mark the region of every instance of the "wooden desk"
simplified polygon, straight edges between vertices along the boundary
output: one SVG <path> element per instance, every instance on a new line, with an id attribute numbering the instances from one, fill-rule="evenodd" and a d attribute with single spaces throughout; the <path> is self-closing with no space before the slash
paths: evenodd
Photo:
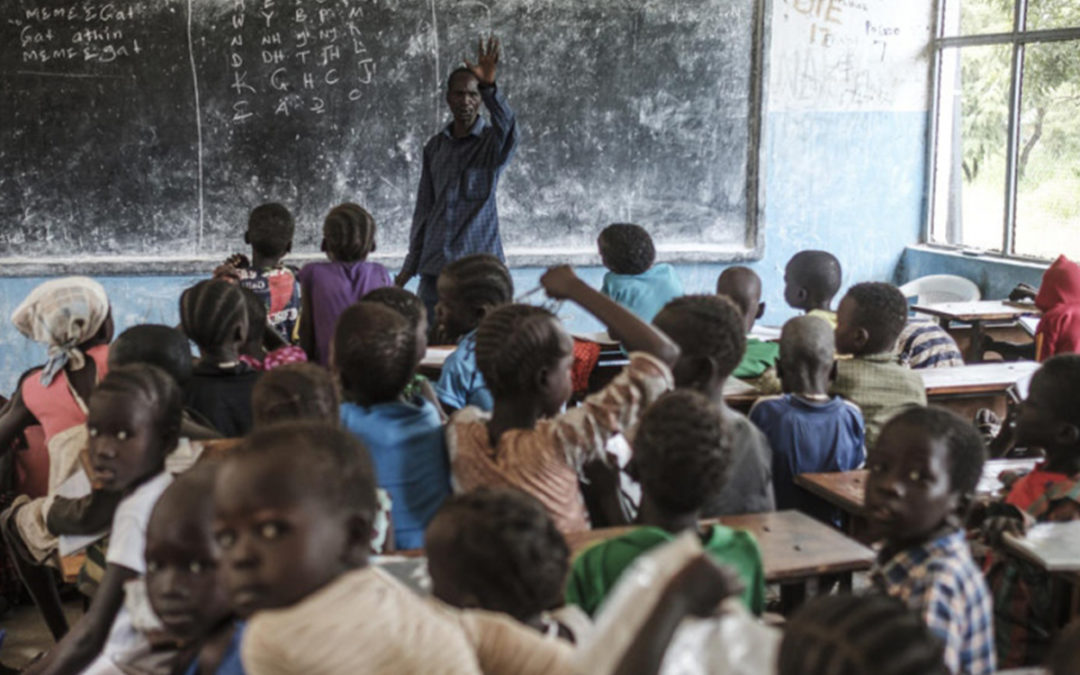
<path id="1" fill-rule="evenodd" d="M 417 368 L 417 372 L 430 379 L 437 380 L 440 374 L 446 358 L 457 348 L 454 344 L 447 346 L 429 346 L 426 351 Z"/>
<path id="2" fill-rule="evenodd" d="M 1055 603 L 1054 616 L 1063 617 L 1061 627 L 1080 613 L 1080 521 L 1038 523 L 1021 538 L 1005 533 L 1003 540 L 1005 548 L 1019 557 L 1028 561 L 1050 573 L 1053 585 Z"/>
<path id="3" fill-rule="evenodd" d="M 983 300 L 983 301 L 949 303 L 936 303 L 912 306 L 913 311 L 937 317 L 945 330 L 954 333 L 955 323 L 969 324 L 970 330 L 963 337 L 968 347 L 962 351 L 967 362 L 974 363 L 982 361 L 982 340 L 987 323 L 1010 324 L 1024 316 L 1036 316 L 1042 313 L 1031 303 L 1018 303 L 1002 300 Z M 959 334 L 954 334 L 954 338 L 960 338 Z"/>
<path id="4" fill-rule="evenodd" d="M 61 558 L 61 572 L 62 578 L 65 583 L 72 584 L 77 582 L 79 573 L 87 557 L 85 552 L 81 551 Z"/>
<path id="5" fill-rule="evenodd" d="M 990 408 L 1003 419 L 1007 411 L 1006 392 L 1014 385 L 1028 379 L 1039 367 L 1039 363 L 1023 361 L 982 363 L 948 368 L 924 369 L 914 371 L 922 377 L 929 402 L 952 410 L 965 419 L 972 419 L 979 408 Z M 1021 391 L 1021 398 L 1027 392 Z"/>

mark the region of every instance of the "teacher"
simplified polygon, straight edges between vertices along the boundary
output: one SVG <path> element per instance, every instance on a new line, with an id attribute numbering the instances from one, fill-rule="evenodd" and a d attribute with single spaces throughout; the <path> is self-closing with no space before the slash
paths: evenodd
<path id="1" fill-rule="evenodd" d="M 448 80 L 446 101 L 454 120 L 429 140 L 424 149 L 422 172 L 412 224 L 408 252 L 394 283 L 402 287 L 416 274 L 420 275 L 419 296 L 427 309 L 430 321 L 434 321 L 434 307 L 437 301 L 436 283 L 440 272 L 448 263 L 471 254 L 488 253 L 504 259 L 498 224 L 496 189 L 500 174 L 512 157 L 517 143 L 516 117 L 494 82 L 500 51 L 500 42 L 492 37 L 485 43 L 481 38 L 476 65 L 465 59 L 465 66 L 453 71 Z M 490 124 L 479 114 L 482 100 L 491 117 Z"/>

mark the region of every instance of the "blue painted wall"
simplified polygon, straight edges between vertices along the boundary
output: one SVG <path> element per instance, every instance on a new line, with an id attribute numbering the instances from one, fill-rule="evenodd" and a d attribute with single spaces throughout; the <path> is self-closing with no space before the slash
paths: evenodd
<path id="1" fill-rule="evenodd" d="M 902 284 L 913 279 L 934 274 L 951 274 L 964 277 L 976 283 L 980 288 L 984 299 L 1005 299 L 1011 290 L 1020 282 L 1038 287 L 1048 263 L 1038 263 L 1004 259 L 999 257 L 982 255 L 969 255 L 961 252 L 921 247 L 911 247 L 904 251 L 896 271 L 896 283 Z"/>

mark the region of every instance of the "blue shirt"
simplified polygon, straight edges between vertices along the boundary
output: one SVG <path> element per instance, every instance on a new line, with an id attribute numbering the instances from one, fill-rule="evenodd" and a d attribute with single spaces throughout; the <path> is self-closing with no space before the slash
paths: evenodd
<path id="1" fill-rule="evenodd" d="M 450 471 L 443 430 L 438 412 L 430 401 L 416 397 L 412 402 L 393 401 L 365 407 L 352 403 L 343 403 L 340 409 L 343 426 L 365 444 L 373 461 L 378 486 L 387 491 L 392 501 L 391 514 L 396 544 L 399 549 L 423 548 L 423 535 L 428 524 L 450 493 Z"/>
<path id="2" fill-rule="evenodd" d="M 630 275 L 607 272 L 604 277 L 601 292 L 636 315 L 644 322 L 651 322 L 655 316 L 670 300 L 683 295 L 683 287 L 673 267 L 666 263 L 661 263 L 640 274 Z"/>
<path id="3" fill-rule="evenodd" d="M 493 398 L 476 364 L 476 331 L 474 330 L 463 337 L 454 351 L 446 358 L 438 381 L 435 387 L 438 398 L 448 407 L 458 409 L 471 405 L 489 413 L 493 407 Z"/>
<path id="4" fill-rule="evenodd" d="M 825 522 L 840 523 L 840 511 L 794 484 L 794 477 L 802 473 L 834 472 L 858 469 L 865 461 L 863 416 L 857 406 L 837 396 L 826 402 L 816 402 L 791 394 L 780 396 L 759 399 L 750 410 L 750 419 L 767 437 L 773 453 L 772 474 L 777 509 L 797 509 Z"/>
<path id="5" fill-rule="evenodd" d="M 504 259 L 498 224 L 496 189 L 501 172 L 513 155 L 518 138 L 514 113 L 495 86 L 480 88 L 481 97 L 491 116 L 489 125 L 482 116 L 478 117 L 468 135 L 462 138 L 453 138 L 452 123 L 429 140 L 424 149 L 422 172 L 410 235 L 409 250 L 401 270 L 411 276 L 417 273 L 437 275 L 447 263 L 475 253 L 489 253 Z"/>
<path id="6" fill-rule="evenodd" d="M 245 622 L 236 622 L 233 633 L 226 651 L 214 675 L 245 675 L 241 660 L 241 644 Z M 198 658 L 185 670 L 185 675 L 198 675 Z"/>

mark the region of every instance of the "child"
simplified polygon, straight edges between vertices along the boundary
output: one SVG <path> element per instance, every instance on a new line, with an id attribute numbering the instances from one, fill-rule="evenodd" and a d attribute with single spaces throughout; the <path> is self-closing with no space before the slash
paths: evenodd
<path id="1" fill-rule="evenodd" d="M 146 572 L 144 549 L 146 527 L 154 504 L 173 479 L 164 469 L 165 456 L 176 446 L 182 413 L 182 400 L 179 388 L 170 376 L 154 366 L 139 364 L 110 371 L 90 399 L 87 426 L 90 438 L 89 453 L 95 479 L 104 489 L 122 493 L 124 497 L 118 506 L 112 523 L 105 575 L 86 614 L 46 657 L 23 672 L 35 675 L 50 674 L 115 672 L 120 666 L 133 665 L 149 655 L 150 645 L 146 638 L 133 628 L 131 611 L 123 603 L 125 583 Z"/>
<path id="2" fill-rule="evenodd" d="M 277 333 L 284 344 L 295 344 L 298 339 L 296 329 L 301 308 L 301 288 L 294 268 L 284 265 L 281 261 L 291 250 L 295 227 L 293 216 L 284 205 L 276 203 L 267 203 L 252 209 L 243 240 L 253 248 L 251 261 L 241 254 L 234 255 L 220 268 L 215 271 L 215 276 L 236 279 L 240 286 L 253 292 L 263 305 L 271 326 Z"/>
<path id="3" fill-rule="evenodd" d="M 367 211 L 356 204 L 346 203 L 333 208 L 326 217 L 323 228 L 322 250 L 327 254 L 329 261 L 309 263 L 299 273 L 302 291 L 304 320 L 300 324 L 300 343 L 310 360 L 325 366 L 329 364 L 329 347 L 337 320 L 343 311 L 373 289 L 391 285 L 389 273 L 381 264 L 367 261 L 367 256 L 375 250 L 375 221 Z"/>
<path id="4" fill-rule="evenodd" d="M 867 460 L 869 472 L 865 493 L 865 511 L 871 535 L 885 542 L 869 575 L 877 591 L 898 599 L 922 616 L 929 628 L 945 645 L 945 661 L 950 672 L 976 675 L 995 672 L 993 605 L 984 578 L 973 560 L 962 524 L 982 472 L 985 450 L 979 433 L 967 422 L 943 409 L 916 407 L 901 413 L 886 424 L 876 445 L 870 447 Z"/>
<path id="5" fill-rule="evenodd" d="M 247 306 L 241 288 L 220 280 L 208 280 L 201 282 L 183 292 L 180 301 L 181 326 L 184 332 L 200 349 L 200 358 L 185 389 L 185 403 L 203 416 L 215 429 L 226 437 L 238 437 L 248 432 L 252 426 L 251 407 L 251 391 L 260 374 L 240 361 L 240 350 L 247 340 L 248 328 Z"/>
<path id="6" fill-rule="evenodd" d="M 242 624 L 235 623 L 224 582 L 220 549 L 214 539 L 212 525 L 214 513 L 212 495 L 216 471 L 215 463 L 203 463 L 180 476 L 164 491 L 152 510 L 146 532 L 146 587 L 148 600 L 168 636 L 179 643 L 180 654 L 173 672 L 195 675 L 200 673 L 222 675 L 243 675 L 239 652 Z"/>
<path id="7" fill-rule="evenodd" d="M 631 471 L 641 484 L 643 493 L 637 521 L 641 526 L 626 534 L 596 545 L 578 555 L 573 564 L 567 587 L 567 600 L 593 615 L 626 569 L 639 554 L 674 539 L 681 531 L 692 530 L 700 536 L 704 548 L 718 563 L 732 567 L 744 583 L 742 598 L 748 609 L 759 615 L 764 609 L 764 575 L 760 554 L 752 535 L 720 525 L 700 527 L 698 523 L 704 506 L 718 495 L 729 476 L 733 451 L 723 416 L 706 396 L 691 390 L 676 390 L 660 397 L 645 413 L 634 439 Z"/>
<path id="8" fill-rule="evenodd" d="M 964 359 L 954 338 L 934 320 L 910 317 L 898 337 L 895 348 L 900 364 L 912 369 L 955 367 L 964 365 Z"/>
<path id="9" fill-rule="evenodd" d="M 777 675 L 916 675 L 947 675 L 941 642 L 928 629 L 918 616 L 893 599 L 876 596 L 835 595 L 816 598 L 808 602 L 787 622 L 780 648 Z"/>
<path id="10" fill-rule="evenodd" d="M 784 279 L 785 283 L 784 296 L 785 300 L 792 308 L 804 310 L 808 315 L 816 316 L 826 321 L 835 329 L 837 325 L 837 315 L 830 310 L 832 300 L 840 288 L 842 276 L 840 263 L 835 256 L 825 251 L 807 250 L 798 253 L 789 260 L 785 269 Z"/>
<path id="11" fill-rule="evenodd" d="M 490 412 L 493 405 L 492 396 L 477 365 L 476 354 L 476 330 L 482 319 L 495 309 L 512 301 L 514 289 L 509 270 L 496 257 L 486 254 L 477 254 L 462 258 L 446 266 L 439 276 L 437 285 L 438 301 L 435 308 L 437 323 L 435 334 L 440 342 L 447 344 L 457 343 L 457 348 L 446 358 L 435 391 L 449 413 L 471 405 Z"/>
<path id="12" fill-rule="evenodd" d="M 429 325 L 426 310 L 421 299 L 417 295 L 396 286 L 388 286 L 373 291 L 364 296 L 363 301 L 381 304 L 395 310 L 407 319 L 416 331 L 416 344 L 418 363 L 427 353 Z M 415 373 L 403 393 L 403 398 L 407 401 L 419 395 L 430 401 L 439 409 L 440 417 L 445 423 L 446 417 L 434 388 L 429 379 L 420 373 Z"/>
<path id="13" fill-rule="evenodd" d="M 788 320 L 781 331 L 779 371 L 785 393 L 781 396 L 757 399 L 748 416 L 765 434 L 773 451 L 772 462 L 773 485 L 778 509 L 797 509 L 824 522 L 840 525 L 840 511 L 795 485 L 794 478 L 801 473 L 849 471 L 861 467 L 865 459 L 863 418 L 858 406 L 837 396 L 830 397 L 827 392 L 834 372 L 835 343 L 832 329 L 824 322 L 809 315 Z"/>
<path id="14" fill-rule="evenodd" d="M 643 227 L 633 224 L 612 224 L 602 230 L 597 241 L 602 264 L 609 270 L 604 276 L 601 292 L 629 310 L 645 322 L 649 322 L 668 301 L 683 294 L 682 285 L 673 267 L 666 263 L 654 264 L 655 250 L 651 237 Z"/>
<path id="15" fill-rule="evenodd" d="M 774 367 L 779 355 L 779 345 L 774 342 L 765 342 L 751 336 L 750 334 L 757 319 L 761 318 L 765 309 L 765 303 L 761 301 L 761 280 L 754 271 L 746 267 L 738 266 L 725 269 L 718 278 L 716 288 L 717 294 L 728 296 L 741 311 L 745 321 L 745 330 L 747 335 L 745 352 L 739 364 L 733 372 L 731 376 L 742 379 L 759 379 L 770 369 Z"/>
<path id="16" fill-rule="evenodd" d="M 583 405 L 559 414 L 571 394 L 572 340 L 554 315 L 542 308 L 529 305 L 509 305 L 496 310 L 484 318 L 476 334 L 476 361 L 495 398 L 491 414 L 471 406 L 453 415 L 446 430 L 455 490 L 462 493 L 480 486 L 517 488 L 537 498 L 546 508 L 563 534 L 587 530 L 589 523 L 578 481 L 582 464 L 603 457 L 607 440 L 634 427 L 646 407 L 673 384 L 669 367 L 678 357 L 678 349 L 668 338 L 580 280 L 568 266 L 551 267 L 539 280 L 551 298 L 574 300 L 621 337 L 630 354 L 630 365 L 605 388 L 586 399 Z"/>
<path id="17" fill-rule="evenodd" d="M 288 363 L 307 362 L 307 356 L 301 347 L 288 344 L 282 341 L 277 333 L 267 322 L 265 307 L 256 294 L 245 288 L 241 288 L 245 301 L 245 306 L 248 316 L 248 329 L 247 340 L 241 348 L 240 361 L 256 371 L 268 371 Z"/>
<path id="18" fill-rule="evenodd" d="M 558 636 L 576 642 L 585 637 L 590 627 L 589 618 L 564 606 L 564 589 L 570 554 L 567 544 L 542 505 L 537 500 L 517 490 L 479 488 L 468 493 L 452 497 L 444 504 L 428 528 L 425 547 L 434 596 L 449 605 L 463 609 L 475 608 L 504 613 L 550 637 Z"/>
<path id="19" fill-rule="evenodd" d="M 858 405 L 862 410 L 865 422 L 867 448 L 872 447 L 883 424 L 892 416 L 908 405 L 927 405 L 925 389 L 921 376 L 897 363 L 894 348 L 897 339 L 907 320 L 907 304 L 901 292 L 892 284 L 867 282 L 853 285 L 839 306 L 835 334 L 836 350 L 840 354 L 854 357 L 837 361 L 837 374 L 830 393 L 842 396 Z"/>
<path id="20" fill-rule="evenodd" d="M 729 408 L 724 402 L 724 383 L 741 359 L 745 344 L 745 323 L 741 313 L 728 298 L 715 295 L 689 295 L 670 301 L 654 320 L 654 325 L 674 340 L 680 349 L 681 355 L 673 370 L 676 388 L 695 390 L 709 398 L 723 416 L 732 436 L 731 477 L 703 508 L 703 515 L 708 517 L 775 510 L 771 471 L 772 451 L 763 433 L 745 416 Z"/>
<path id="21" fill-rule="evenodd" d="M 999 532 L 1008 531 L 1022 535 L 1028 526 L 1039 521 L 1060 521 L 1080 518 L 1080 355 L 1068 354 L 1053 357 L 1045 362 L 1031 380 L 1028 396 L 1020 406 L 1015 429 L 1016 443 L 1023 447 L 1039 447 L 1046 451 L 1046 460 L 1012 485 L 1003 503 L 988 506 L 986 526 L 992 544 L 996 544 Z M 988 579 L 995 596 L 995 632 L 998 641 L 997 652 L 1002 668 L 1009 668 L 1041 664 L 1048 653 L 1057 618 L 1054 611 L 1057 604 L 1050 581 L 1043 568 L 1028 563 L 996 547 L 988 563 Z"/>
<path id="22" fill-rule="evenodd" d="M 346 400 L 341 407 L 341 425 L 365 443 L 374 463 L 378 485 L 389 493 L 393 506 L 394 540 L 400 549 L 422 549 L 424 530 L 450 492 L 450 474 L 441 419 L 434 405 L 421 397 L 403 401 L 401 394 L 412 378 L 418 363 L 414 327 L 402 315 L 382 305 L 362 301 L 347 309 L 339 318 L 334 341 L 334 366 Z"/>

